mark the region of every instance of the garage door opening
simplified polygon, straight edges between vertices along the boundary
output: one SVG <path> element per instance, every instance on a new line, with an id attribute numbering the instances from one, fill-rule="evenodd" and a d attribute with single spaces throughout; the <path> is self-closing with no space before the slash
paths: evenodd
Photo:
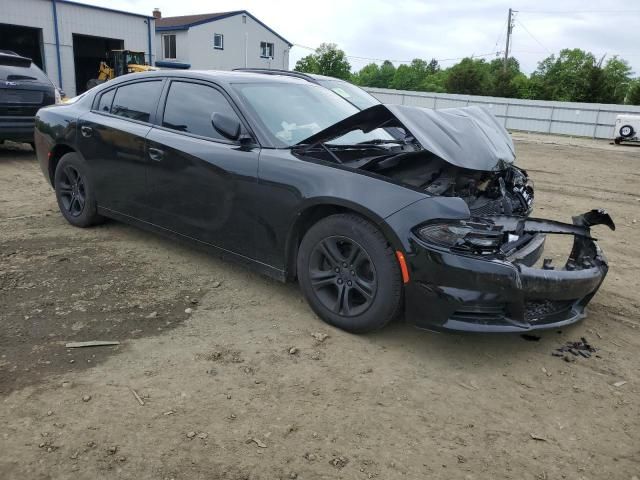
<path id="1" fill-rule="evenodd" d="M 12 51 L 22 56 L 30 58 L 37 66 L 46 71 L 43 61 L 42 40 L 42 30 L 38 28 L 27 27 L 16 25 L 0 24 L 0 50 L 5 50 Z"/>
<path id="2" fill-rule="evenodd" d="M 87 90 L 87 82 L 91 79 L 97 78 L 101 61 L 106 61 L 110 50 L 124 49 L 124 41 L 119 39 L 73 34 L 73 47 L 75 71 L 76 94 L 79 94 Z"/>

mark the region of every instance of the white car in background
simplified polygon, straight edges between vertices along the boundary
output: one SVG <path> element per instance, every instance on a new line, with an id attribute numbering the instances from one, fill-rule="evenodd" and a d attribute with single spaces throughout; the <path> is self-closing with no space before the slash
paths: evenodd
<path id="1" fill-rule="evenodd" d="M 629 141 L 640 142 L 640 115 L 617 115 L 616 122 L 614 128 L 614 143 L 619 144 L 623 141 Z"/>

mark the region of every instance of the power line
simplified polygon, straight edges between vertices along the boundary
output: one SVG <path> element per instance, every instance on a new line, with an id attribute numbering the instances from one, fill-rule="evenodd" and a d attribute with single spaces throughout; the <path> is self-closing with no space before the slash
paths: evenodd
<path id="1" fill-rule="evenodd" d="M 557 15 L 570 14 L 572 15 L 584 13 L 610 14 L 614 15 L 618 15 L 622 14 L 626 15 L 630 13 L 640 13 L 640 10 L 564 10 L 550 11 L 528 10 L 519 10 L 519 12 L 524 13 L 530 14 L 553 15 Z"/>
<path id="2" fill-rule="evenodd" d="M 517 18 L 516 17 L 516 22 L 522 27 L 531 38 L 535 41 L 545 50 L 550 54 L 553 52 L 549 49 L 538 40 L 528 29 L 523 23 L 522 21 Z"/>
<path id="3" fill-rule="evenodd" d="M 619 57 L 635 57 L 640 56 L 640 53 L 636 52 L 637 53 L 628 52 L 630 53 L 613 53 L 608 51 L 604 52 L 599 52 L 589 51 L 597 57 L 606 54 L 609 58 L 614 56 Z M 539 55 L 549 53 L 554 53 L 556 52 L 543 51 L 523 50 L 515 49 L 511 51 L 519 54 L 532 54 Z"/>
<path id="4" fill-rule="evenodd" d="M 501 53 L 503 52 L 499 51 L 499 47 L 498 46 L 502 39 L 504 33 L 504 29 L 502 26 L 499 31 L 499 34 L 494 46 L 494 48 L 496 51 L 496 56 L 499 56 L 500 52 Z M 507 23 L 506 21 L 504 25 L 508 24 Z"/>

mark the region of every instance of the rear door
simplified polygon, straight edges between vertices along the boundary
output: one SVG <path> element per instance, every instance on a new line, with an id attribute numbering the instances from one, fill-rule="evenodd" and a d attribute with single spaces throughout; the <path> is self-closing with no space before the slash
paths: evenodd
<path id="1" fill-rule="evenodd" d="M 227 140 L 212 127 L 211 116 L 215 112 L 240 119 L 239 115 L 223 91 L 210 83 L 184 79 L 173 79 L 166 87 L 158 114 L 157 124 L 147 136 L 150 159 L 148 175 L 154 223 L 167 229 L 254 259 L 254 238 L 256 218 L 251 198 L 255 193 L 257 178 L 259 148 L 243 148 L 236 142 Z"/>
<path id="2" fill-rule="evenodd" d="M 150 221 L 146 169 L 149 162 L 145 147 L 145 139 L 151 128 L 154 119 L 164 80 L 155 78 L 150 80 L 128 82 L 107 90 L 96 96 L 92 110 L 81 117 L 78 126 L 78 142 L 80 150 L 90 167 L 92 178 L 96 188 L 97 203 L 101 207 L 144 221 Z"/>

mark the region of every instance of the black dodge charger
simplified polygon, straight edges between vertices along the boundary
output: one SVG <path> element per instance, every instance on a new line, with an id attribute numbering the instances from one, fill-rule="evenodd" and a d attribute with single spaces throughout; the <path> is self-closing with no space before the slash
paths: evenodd
<path id="1" fill-rule="evenodd" d="M 108 217 L 196 243 L 282 281 L 297 279 L 310 307 L 326 322 L 354 333 L 378 329 L 398 315 L 422 328 L 493 332 L 521 332 L 570 324 L 584 317 L 585 307 L 607 274 L 607 262 L 589 230 L 596 224 L 615 226 L 607 213 L 598 209 L 573 217 L 572 224 L 529 218 L 535 191 L 525 171 L 514 166 L 514 146 L 508 133 L 490 113 L 478 107 L 438 110 L 396 105 L 374 105 L 361 111 L 341 96 L 314 83 L 292 77 L 242 72 L 157 71 L 124 76 L 95 88 L 67 104 L 42 109 L 37 113 L 35 143 L 42 171 L 55 190 L 61 212 L 71 225 L 89 227 Z M 543 257 L 544 241 L 548 234 L 573 235 L 575 244 L 565 264 L 556 266 Z"/>

